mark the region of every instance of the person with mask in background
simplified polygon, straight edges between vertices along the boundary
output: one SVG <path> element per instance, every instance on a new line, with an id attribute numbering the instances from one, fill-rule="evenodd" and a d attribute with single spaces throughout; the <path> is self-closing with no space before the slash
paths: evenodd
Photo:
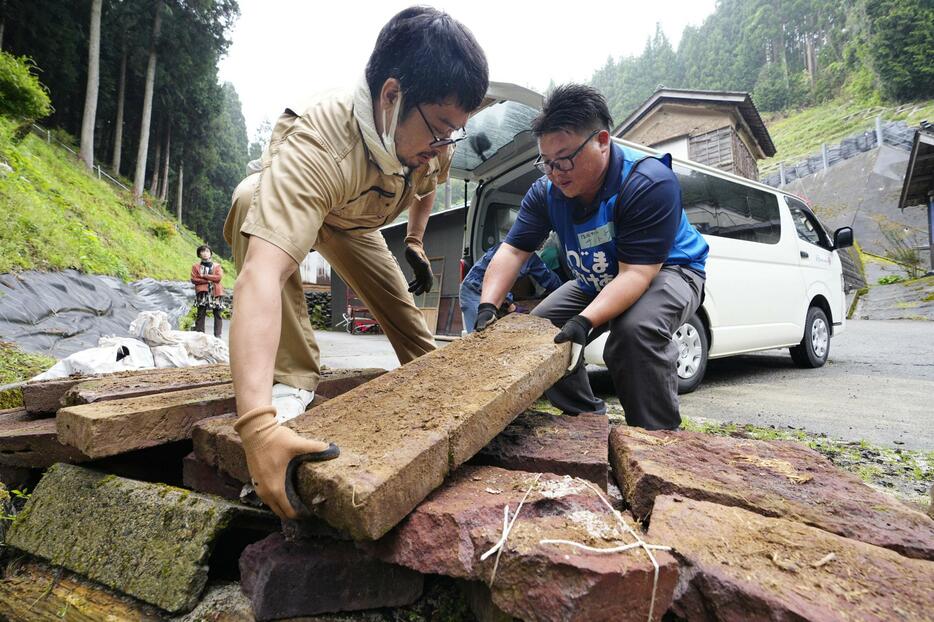
<path id="1" fill-rule="evenodd" d="M 299 110 L 287 109 L 276 122 L 259 168 L 236 187 L 223 234 L 231 245 L 238 275 L 230 338 L 231 369 L 239 418 L 234 426 L 242 440 L 256 494 L 280 517 L 293 518 L 298 514 L 287 498 L 285 476 L 290 460 L 322 460 L 337 457 L 340 449 L 323 441 L 303 438 L 280 423 L 305 411 L 320 379 L 319 352 L 308 316 L 298 266 L 311 249 L 320 253 L 364 302 L 388 338 L 402 365 L 434 349 L 434 340 L 411 295 L 430 291 L 434 281 L 422 241 L 438 184 L 447 180 L 454 144 L 464 138 L 468 115 L 482 104 L 488 85 L 488 62 L 471 32 L 448 14 L 421 5 L 400 11 L 381 29 L 363 75 L 354 91 L 321 95 Z M 408 212 L 405 257 L 415 277 L 408 283 L 378 229 L 404 212 Z"/>
<path id="2" fill-rule="evenodd" d="M 221 283 L 223 272 L 221 265 L 212 261 L 212 251 L 208 245 L 202 245 L 197 248 L 196 254 L 201 259 L 192 266 L 190 280 L 195 286 L 196 296 L 195 303 L 197 311 L 194 331 L 205 332 L 205 325 L 207 312 L 212 310 L 214 319 L 213 332 L 215 337 L 221 338 L 223 326 L 222 312 L 224 308 L 223 289 Z"/>

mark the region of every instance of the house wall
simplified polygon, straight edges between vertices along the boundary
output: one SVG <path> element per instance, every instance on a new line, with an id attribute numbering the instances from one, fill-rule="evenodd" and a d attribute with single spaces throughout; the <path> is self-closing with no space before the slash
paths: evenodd
<path id="1" fill-rule="evenodd" d="M 701 135 L 728 126 L 734 127 L 745 146 L 757 160 L 765 157 L 736 108 L 730 106 L 692 105 L 665 103 L 652 110 L 632 128 L 621 136 L 625 139 L 652 147 L 676 137 Z"/>

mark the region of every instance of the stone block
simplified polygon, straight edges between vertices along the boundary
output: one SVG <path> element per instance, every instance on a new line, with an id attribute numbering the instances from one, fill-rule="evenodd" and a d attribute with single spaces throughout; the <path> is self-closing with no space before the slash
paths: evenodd
<path id="1" fill-rule="evenodd" d="M 192 425 L 201 419 L 235 411 L 235 403 L 232 384 L 212 386 L 62 408 L 56 417 L 59 440 L 93 458 L 110 456 L 190 438 Z"/>
<path id="2" fill-rule="evenodd" d="M 58 462 L 76 463 L 87 462 L 90 458 L 77 449 L 61 443 L 58 438 L 55 418 L 37 418 L 23 409 L 0 411 L 0 464 L 15 467 L 44 469 Z"/>
<path id="3" fill-rule="evenodd" d="M 656 497 L 648 536 L 657 543 L 673 546 L 683 568 L 672 613 L 691 621 L 717 620 L 721 621 L 792 620 L 829 621 L 850 620 L 930 620 L 934 598 L 934 563 L 905 557 L 892 551 L 781 518 L 769 518 L 743 509 L 668 495 Z"/>
<path id="4" fill-rule="evenodd" d="M 766 516 L 784 517 L 846 537 L 895 550 L 904 555 L 930 560 L 934 559 L 934 523 L 925 515 L 866 485 L 854 475 L 840 470 L 818 453 L 798 443 L 787 441 L 761 441 L 688 432 L 653 432 L 621 426 L 613 429 L 610 436 L 610 453 L 615 475 L 636 517 L 647 517 L 658 494 L 675 494 L 695 499 L 744 508 Z"/>
<path id="5" fill-rule="evenodd" d="M 200 460 L 192 452 L 183 459 L 183 482 L 184 486 L 198 492 L 215 495 L 234 501 L 239 501 L 242 483 L 217 471 L 215 468 Z"/>
<path id="6" fill-rule="evenodd" d="M 215 468 L 222 473 L 244 483 L 250 482 L 250 478 L 240 439 L 232 426 L 236 420 L 236 415 L 226 415 L 203 420 L 196 423 L 192 430 L 192 439 L 195 453 L 198 459 Z M 385 370 L 377 368 L 363 368 L 359 369 L 345 369 L 323 370 L 312 407 L 322 404 L 328 400 L 363 384 L 385 373 Z"/>
<path id="7" fill-rule="evenodd" d="M 381 561 L 357 549 L 352 542 L 321 538 L 309 540 L 288 541 L 280 534 L 272 534 L 265 539 L 247 547 L 240 558 L 241 586 L 252 603 L 254 614 L 258 622 L 283 618 L 407 605 L 417 600 L 422 593 L 423 577 L 417 572 Z"/>
<path id="8" fill-rule="evenodd" d="M 634 522 L 613 511 L 600 498 L 597 487 L 580 479 L 550 474 L 537 474 L 471 465 L 459 469 L 383 539 L 371 545 L 380 558 L 424 573 L 439 574 L 493 585 L 490 589 L 493 604 L 505 613 L 524 620 L 647 620 L 651 607 L 654 619 L 660 619 L 671 603 L 678 572 L 676 560 L 664 551 L 653 551 L 660 568 L 658 583 L 654 583 L 654 566 L 642 548 L 608 553 L 594 552 L 561 543 L 547 543 L 542 540 L 565 540 L 600 549 L 609 549 L 637 541 L 620 521 L 625 520 L 631 531 L 640 532 Z M 495 553 L 481 562 L 481 556 L 502 538 L 505 505 L 510 508 L 510 521 L 530 487 L 530 491 L 504 544 L 497 566 Z M 653 584 L 656 588 L 653 607 Z"/>
<path id="9" fill-rule="evenodd" d="M 154 394 L 231 383 L 229 365 L 208 365 L 184 368 L 163 368 L 130 373 L 109 374 L 82 381 L 74 385 L 65 392 L 61 399 L 61 406 L 72 406 Z"/>
<path id="10" fill-rule="evenodd" d="M 279 526 L 272 514 L 170 486 L 137 482 L 72 465 L 58 464 L 48 470 L 7 535 L 9 545 L 171 612 L 190 610 L 196 603 L 208 579 L 208 562 L 217 537 L 226 530 L 240 528 L 252 531 L 273 530 Z"/>
<path id="11" fill-rule="evenodd" d="M 303 436 L 337 443 L 343 452 L 337 460 L 304 465 L 298 470 L 299 494 L 313 513 L 358 539 L 376 539 L 386 533 L 442 482 L 448 474 L 487 444 L 561 376 L 569 358 L 569 344 L 554 344 L 555 327 L 541 318 L 516 314 L 503 319 L 482 333 L 476 333 L 428 354 L 333 399 L 286 424 Z"/>
<path id="12" fill-rule="evenodd" d="M 521 414 L 473 458 L 471 463 L 532 472 L 545 472 L 576 477 L 594 482 L 606 491 L 609 471 L 608 450 L 609 421 L 606 415 L 587 413 L 576 416 L 565 416 L 530 410 Z"/>

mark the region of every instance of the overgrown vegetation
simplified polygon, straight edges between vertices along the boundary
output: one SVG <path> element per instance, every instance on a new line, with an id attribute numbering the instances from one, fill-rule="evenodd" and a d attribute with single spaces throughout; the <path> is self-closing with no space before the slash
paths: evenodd
<path id="1" fill-rule="evenodd" d="M 36 120 L 51 114 L 51 103 L 47 90 L 43 87 L 34 73 L 35 66 L 31 59 L 25 56 L 18 58 L 0 50 L 0 114 L 19 120 L 12 136 L 13 141 L 21 141 L 29 130 L 30 125 Z"/>
<path id="2" fill-rule="evenodd" d="M 934 118 L 934 100 L 919 101 L 909 105 L 899 106 L 871 106 L 859 101 L 840 98 L 811 108 L 763 116 L 777 150 L 775 157 L 759 161 L 759 171 L 763 172 L 776 168 L 780 162 L 791 163 L 820 152 L 821 144 L 833 145 L 844 138 L 873 128 L 875 116 L 880 115 L 887 121 L 904 121 L 910 125 L 916 125 L 922 120 Z"/>
<path id="3" fill-rule="evenodd" d="M 194 250 L 202 243 L 190 230 L 178 230 L 170 215 L 157 206 L 136 206 L 129 195 L 87 174 L 69 153 L 32 135 L 19 144 L 13 144 L 10 136 L 14 121 L 0 117 L 0 159 L 13 168 L 12 174 L 0 175 L 0 210 L 5 215 L 0 221 L 0 273 L 31 269 L 46 270 L 76 269 L 87 273 L 112 275 L 128 280 L 146 277 L 174 280 L 188 280 L 191 266 L 197 259 Z M 229 262 L 222 261 L 225 273 L 224 285 L 230 287 L 235 279 L 235 271 Z"/>
<path id="4" fill-rule="evenodd" d="M 16 383 L 26 380 L 52 366 L 57 362 L 55 358 L 23 352 L 12 344 L 0 341 L 0 385 L 4 385 Z M 23 405 L 22 390 L 17 388 L 0 392 L 0 410 L 19 407 Z"/>
<path id="5" fill-rule="evenodd" d="M 148 190 L 176 214 L 180 194 L 183 222 L 224 257 L 230 252 L 221 234 L 232 191 L 245 174 L 248 140 L 240 102 L 232 85 L 218 82 L 218 62 L 230 45 L 229 33 L 240 13 L 237 0 L 184 1 L 123 0 L 104 2 L 100 19 L 97 106 L 92 125 L 94 159 L 114 176 L 126 175 L 132 179 L 129 186 Z M 91 3 L 68 0 L 3 0 L 0 4 L 0 21 L 3 25 L 3 50 L 32 58 L 49 93 L 54 109 L 46 124 L 80 137 L 82 131 L 86 90 L 88 85 Z M 142 174 L 137 173 L 140 141 L 146 145 Z M 144 110 L 151 110 L 150 123 L 143 124 Z M 151 106 L 145 106 L 146 92 L 151 93 Z"/>

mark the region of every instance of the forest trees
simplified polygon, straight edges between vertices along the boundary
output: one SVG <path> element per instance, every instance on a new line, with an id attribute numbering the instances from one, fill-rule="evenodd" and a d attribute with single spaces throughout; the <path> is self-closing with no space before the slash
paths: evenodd
<path id="1" fill-rule="evenodd" d="M 685 27 L 676 52 L 660 30 L 649 38 L 642 55 L 610 60 L 593 74 L 592 83 L 606 94 L 615 118 L 621 120 L 661 85 L 668 87 L 752 92 L 757 106 L 768 111 L 820 102 L 843 94 L 854 99 L 876 101 L 883 99 L 900 101 L 934 96 L 934 63 L 929 62 L 934 52 L 934 2 L 930 0 L 719 0 L 715 11 L 698 27 Z"/>
<path id="2" fill-rule="evenodd" d="M 47 122 L 81 138 L 83 161 L 107 162 L 114 174 L 130 174 L 137 196 L 146 187 L 222 255 L 228 253 L 220 230 L 232 190 L 244 175 L 248 144 L 239 100 L 231 85 L 218 84 L 217 63 L 229 45 L 228 32 L 239 15 L 237 0 L 42 0 L 0 0 L 4 50 L 34 59 L 41 82 L 48 87 L 54 111 Z M 101 5 L 98 54 L 93 54 L 94 5 Z M 98 87 L 93 86 L 94 56 L 98 56 Z M 96 90 L 96 106 L 89 105 Z"/>

